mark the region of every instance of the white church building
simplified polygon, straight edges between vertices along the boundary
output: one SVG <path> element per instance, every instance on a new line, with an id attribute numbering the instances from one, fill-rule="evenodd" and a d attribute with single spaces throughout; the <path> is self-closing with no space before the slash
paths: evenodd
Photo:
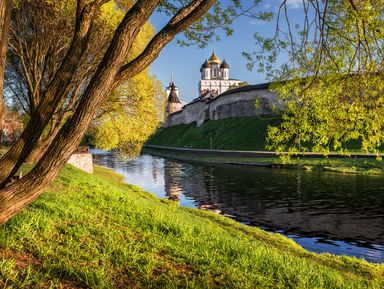
<path id="1" fill-rule="evenodd" d="M 230 88 L 234 88 L 244 81 L 236 79 L 230 79 L 229 74 L 229 64 L 225 60 L 221 61 L 213 50 L 211 57 L 203 63 L 200 70 L 201 74 L 201 79 L 198 85 L 198 97 L 205 97 L 209 94 L 209 97 L 213 98 L 222 93 L 226 92 Z"/>

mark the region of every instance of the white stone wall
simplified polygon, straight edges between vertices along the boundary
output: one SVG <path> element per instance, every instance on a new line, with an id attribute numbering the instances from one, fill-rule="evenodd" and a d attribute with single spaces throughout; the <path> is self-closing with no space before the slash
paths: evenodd
<path id="1" fill-rule="evenodd" d="M 237 85 L 243 81 L 239 80 L 228 80 L 216 79 L 213 79 L 209 80 L 200 80 L 198 88 L 199 90 L 198 94 L 199 96 L 202 91 L 207 90 L 211 91 L 215 90 L 220 94 L 225 92 L 228 91 L 229 87 L 233 85 Z"/>
<path id="2" fill-rule="evenodd" d="M 74 153 L 70 158 L 67 163 L 72 165 L 88 173 L 93 173 L 93 158 L 91 153 Z"/>
<path id="3" fill-rule="evenodd" d="M 273 114 L 273 107 L 279 110 L 283 110 L 283 106 L 279 101 L 278 96 L 267 89 L 255 89 L 253 90 L 236 92 L 220 95 L 212 101 L 208 102 L 204 100 L 200 100 L 186 105 L 181 112 L 176 113 L 169 116 L 163 127 L 167 127 L 182 124 L 188 124 L 196 122 L 197 126 L 201 125 L 207 120 L 216 120 L 234 117 L 238 117 L 262 115 Z M 256 108 L 256 99 L 259 98 L 261 105 L 257 110 Z"/>

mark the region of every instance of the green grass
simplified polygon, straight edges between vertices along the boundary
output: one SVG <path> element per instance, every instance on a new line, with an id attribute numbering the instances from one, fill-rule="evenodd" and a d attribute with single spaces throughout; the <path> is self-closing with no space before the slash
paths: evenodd
<path id="1" fill-rule="evenodd" d="M 107 179 L 120 182 L 124 180 L 124 176 L 113 171 L 107 168 L 95 165 L 94 166 L 94 174 L 101 176 Z"/>
<path id="2" fill-rule="evenodd" d="M 224 120 L 206 121 L 201 127 L 196 127 L 195 123 L 184 125 L 179 125 L 162 129 L 157 132 L 147 143 L 149 145 L 154 145 L 176 147 L 185 147 L 201 149 L 242 150 L 246 151 L 255 150 L 266 150 L 266 139 L 268 126 L 278 126 L 281 122 L 281 116 L 264 116 L 262 117 L 238 117 L 223 119 Z M 345 146 L 351 152 L 361 152 L 361 141 L 349 141 Z M 378 148 L 380 152 L 384 152 L 384 145 Z"/>
<path id="3" fill-rule="evenodd" d="M 224 217 L 208 212 L 180 207 L 172 201 L 160 200 L 137 187 L 116 181 L 116 175 L 99 168 L 95 169 L 95 175 L 86 174 L 68 165 L 51 187 L 26 209 L 2 226 L 0 232 L 0 288 L 76 288 L 80 287 L 103 288 L 384 288 L 384 267 L 348 257 L 338 257 L 328 254 L 317 254 L 308 252 L 285 237 L 243 225 Z"/>
<path id="4" fill-rule="evenodd" d="M 265 150 L 265 142 L 267 129 L 268 125 L 276 125 L 280 123 L 280 117 L 265 117 L 261 118 L 253 117 L 248 117 L 230 118 L 221 120 L 205 122 L 202 126 L 198 127 L 194 124 L 184 125 L 179 125 L 163 129 L 153 136 L 147 143 L 151 145 L 158 145 L 176 147 L 180 147 L 203 148 L 207 149 L 211 148 L 211 139 L 212 141 L 212 149 L 241 150 Z"/>

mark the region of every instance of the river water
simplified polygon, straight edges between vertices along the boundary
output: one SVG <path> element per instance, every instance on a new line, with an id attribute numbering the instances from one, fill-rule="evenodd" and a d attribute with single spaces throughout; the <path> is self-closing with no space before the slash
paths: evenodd
<path id="1" fill-rule="evenodd" d="M 261 227 L 266 230 L 284 234 L 308 250 L 316 252 L 326 252 L 363 258 L 371 262 L 384 263 L 384 176 L 367 176 L 293 170 L 274 169 L 244 166 L 187 162 L 144 154 L 134 160 L 124 161 L 109 155 L 101 154 L 94 151 L 94 163 L 111 168 L 124 176 L 126 182 L 137 185 L 161 198 L 168 198 L 180 202 L 181 206 L 195 207 L 213 210 L 248 225 Z"/>

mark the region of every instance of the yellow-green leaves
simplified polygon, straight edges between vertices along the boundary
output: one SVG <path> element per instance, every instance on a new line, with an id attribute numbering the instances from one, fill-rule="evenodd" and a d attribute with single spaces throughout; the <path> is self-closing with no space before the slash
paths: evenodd
<path id="1" fill-rule="evenodd" d="M 105 150 L 116 149 L 125 156 L 135 156 L 139 154 L 142 146 L 147 139 L 155 132 L 161 119 L 163 111 L 163 106 L 162 106 L 164 94 L 158 80 L 150 76 L 148 71 L 144 71 L 118 88 L 110 97 L 108 101 L 104 106 L 103 114 L 95 122 L 93 129 L 94 143 L 97 147 Z"/>

